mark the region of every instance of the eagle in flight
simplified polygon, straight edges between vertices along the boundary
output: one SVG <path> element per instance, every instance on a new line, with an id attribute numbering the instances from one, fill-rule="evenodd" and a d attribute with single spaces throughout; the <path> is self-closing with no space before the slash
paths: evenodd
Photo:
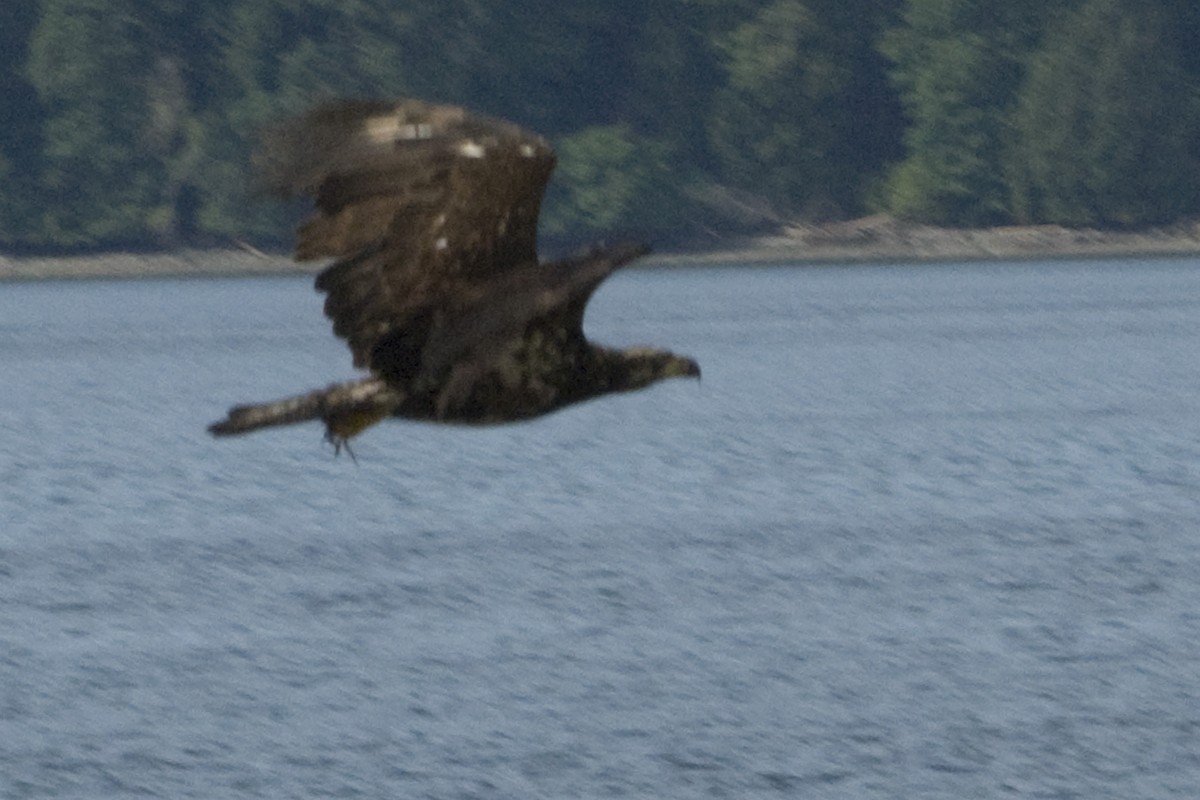
<path id="1" fill-rule="evenodd" d="M 540 262 L 536 252 L 537 221 L 542 196 L 556 160 L 546 140 L 513 124 L 448 106 L 409 101 L 335 101 L 267 131 L 257 160 L 262 188 L 283 198 L 306 193 L 315 200 L 315 213 L 299 227 L 295 260 L 333 259 L 315 279 L 335 334 L 348 342 L 355 366 L 369 370 L 370 376 L 270 403 L 236 406 L 208 429 L 216 436 L 241 434 L 267 427 L 320 419 L 337 453 L 364 428 L 388 417 L 448 423 L 491 424 L 529 419 L 602 394 L 640 389 L 665 378 L 701 375 L 695 360 L 652 348 L 613 349 L 588 342 L 582 328 L 585 306 L 598 285 L 617 268 L 648 252 L 645 246 L 631 243 L 595 248 L 565 260 Z"/>

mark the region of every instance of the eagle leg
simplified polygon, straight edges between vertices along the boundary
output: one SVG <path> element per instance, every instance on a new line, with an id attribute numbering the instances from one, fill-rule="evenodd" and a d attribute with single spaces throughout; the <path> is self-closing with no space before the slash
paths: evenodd
<path id="1" fill-rule="evenodd" d="M 349 443 L 349 437 L 341 435 L 328 428 L 323 439 L 332 445 L 334 449 L 335 457 L 339 456 L 343 448 L 354 464 L 358 465 L 357 459 Z"/>

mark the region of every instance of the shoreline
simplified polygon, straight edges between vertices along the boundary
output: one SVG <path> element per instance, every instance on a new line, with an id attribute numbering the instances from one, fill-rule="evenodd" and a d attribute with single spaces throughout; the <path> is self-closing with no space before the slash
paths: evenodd
<path id="1" fill-rule="evenodd" d="M 695 254 L 658 254 L 659 260 L 682 265 L 737 261 L 747 263 L 845 264 L 864 263 L 931 263 L 951 261 L 1014 261 L 1107 258 L 1170 257 L 1200 256 L 1200 219 L 1157 228 L 1131 231 L 1068 228 L 1056 225 L 1006 226 L 971 229 L 954 229 L 900 221 L 883 214 L 842 222 L 821 224 L 796 224 L 785 227 L 779 234 L 749 238 L 734 248 L 719 248 Z"/>
<path id="2" fill-rule="evenodd" d="M 647 256 L 646 264 L 683 267 L 725 263 L 815 265 L 820 264 L 914 263 L 956 261 L 1054 260 L 1075 258 L 1200 257 L 1200 219 L 1141 231 L 1114 231 L 1066 228 L 1058 225 L 1010 226 L 976 229 L 952 229 L 898 221 L 882 214 L 843 222 L 820 224 L 792 224 L 776 234 L 745 238 L 733 244 L 695 252 L 659 252 Z M 0 282 L 21 281 L 123 278 L 165 278 L 294 275 L 316 274 L 325 262 L 298 264 L 285 255 L 266 254 L 249 247 L 221 249 L 189 249 L 151 253 L 114 252 L 72 256 L 0 256 Z"/>

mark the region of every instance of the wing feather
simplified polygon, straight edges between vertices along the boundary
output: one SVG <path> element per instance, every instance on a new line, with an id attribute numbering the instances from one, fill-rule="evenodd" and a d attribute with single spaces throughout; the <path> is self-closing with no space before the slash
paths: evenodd
<path id="1" fill-rule="evenodd" d="M 282 195 L 311 194 L 317 210 L 299 229 L 296 259 L 332 258 L 336 261 L 318 276 L 316 287 L 327 294 L 325 309 L 337 335 L 348 340 L 356 365 L 377 368 L 371 357 L 382 337 L 410 334 L 423 339 L 430 331 L 407 330 L 406 326 L 431 324 L 430 310 L 468 306 L 484 284 L 537 263 L 536 235 L 541 200 L 556 158 L 545 140 L 508 122 L 471 114 L 460 108 L 405 100 L 396 102 L 342 101 L 322 106 L 267 133 L 259 160 L 260 180 L 266 190 Z"/>
<path id="2" fill-rule="evenodd" d="M 595 248 L 565 260 L 533 265 L 497 278 L 473 299 L 472 305 L 433 330 L 424 345 L 422 357 L 426 369 L 437 371 L 459 361 L 479 360 L 492 344 L 529 332 L 530 326 L 535 326 L 552 336 L 560 332 L 569 337 L 583 338 L 582 321 L 586 304 L 598 286 L 617 269 L 649 251 L 644 244 L 632 242 L 609 247 Z"/>

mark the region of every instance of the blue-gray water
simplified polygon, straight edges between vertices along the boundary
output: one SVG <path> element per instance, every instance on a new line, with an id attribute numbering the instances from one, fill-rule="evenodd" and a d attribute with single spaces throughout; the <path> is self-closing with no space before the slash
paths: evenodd
<path id="1" fill-rule="evenodd" d="M 359 465 L 332 456 L 315 425 L 216 442 L 203 431 L 230 403 L 283 396 L 353 374 L 305 279 L 49 283 L 0 285 L 0 796 L 4 798 L 976 798 L 1194 798 L 1200 782 L 1200 270 L 1194 262 L 1133 262 L 625 272 L 600 291 L 588 318 L 589 333 L 607 343 L 661 343 L 699 358 L 705 378 L 603 400 L 517 427 L 468 431 L 389 422 L 355 442 Z"/>

